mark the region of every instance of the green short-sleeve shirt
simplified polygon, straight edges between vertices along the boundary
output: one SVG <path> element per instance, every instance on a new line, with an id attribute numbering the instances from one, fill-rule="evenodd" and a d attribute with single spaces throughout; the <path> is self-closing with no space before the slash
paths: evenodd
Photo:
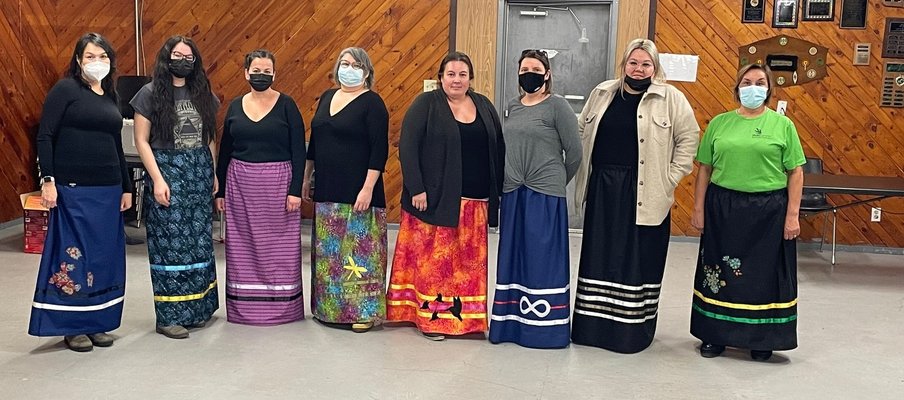
<path id="1" fill-rule="evenodd" d="M 787 171 L 805 164 L 805 158 L 795 126 L 789 118 L 767 108 L 762 115 L 752 118 L 746 118 L 733 111 L 726 112 L 713 118 L 707 128 L 698 150 L 696 157 L 698 162 L 713 166 L 711 181 L 720 186 L 734 190 L 751 193 L 771 191 L 787 187 Z"/>

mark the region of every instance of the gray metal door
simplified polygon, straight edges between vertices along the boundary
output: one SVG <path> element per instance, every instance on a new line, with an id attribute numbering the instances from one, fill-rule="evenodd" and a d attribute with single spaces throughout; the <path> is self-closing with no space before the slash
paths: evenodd
<path id="1" fill-rule="evenodd" d="M 615 21 L 617 17 L 616 3 L 612 1 L 582 2 L 578 1 L 564 2 L 549 1 L 541 2 L 506 2 L 500 27 L 501 36 L 499 42 L 504 43 L 497 60 L 497 75 L 496 104 L 505 124 L 506 108 L 510 100 L 518 96 L 518 60 L 524 49 L 543 49 L 549 54 L 553 80 L 553 92 L 568 99 L 575 113 L 579 114 L 591 89 L 601 82 L 613 76 L 614 57 Z M 567 185 L 569 217 L 569 228 L 581 229 L 583 220 L 582 210 L 573 203 L 574 181 Z"/>

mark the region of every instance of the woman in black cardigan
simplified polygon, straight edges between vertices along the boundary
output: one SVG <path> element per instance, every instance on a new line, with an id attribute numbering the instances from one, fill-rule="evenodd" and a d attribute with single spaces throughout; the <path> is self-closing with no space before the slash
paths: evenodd
<path id="1" fill-rule="evenodd" d="M 399 155 L 403 175 L 402 220 L 396 245 L 387 299 L 387 320 L 413 322 L 426 337 L 441 341 L 444 336 L 486 331 L 487 253 L 487 225 L 497 226 L 499 201 L 503 179 L 504 145 L 499 118 L 491 102 L 484 96 L 472 91 L 473 65 L 465 53 L 451 52 L 441 61 L 438 76 L 443 88 L 422 94 L 415 100 L 405 115 L 399 146 Z"/>

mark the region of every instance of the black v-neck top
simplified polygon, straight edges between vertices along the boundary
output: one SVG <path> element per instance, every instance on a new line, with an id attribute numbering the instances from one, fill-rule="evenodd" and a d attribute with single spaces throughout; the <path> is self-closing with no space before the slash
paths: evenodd
<path id="1" fill-rule="evenodd" d="M 354 204 L 365 182 L 368 170 L 384 171 L 388 155 L 389 114 L 380 95 L 372 91 L 362 93 L 334 115 L 330 115 L 330 104 L 337 89 L 329 89 L 321 95 L 319 104 L 312 120 L 310 142 L 308 148 L 307 159 L 314 161 L 314 201 Z M 386 204 L 382 174 L 373 188 L 371 207 L 385 208 Z"/>
<path id="2" fill-rule="evenodd" d="M 271 111 L 259 121 L 254 122 L 245 113 L 242 106 L 242 96 L 237 97 L 230 103 L 225 119 L 222 139 L 219 148 L 217 164 L 217 176 L 219 183 L 218 197 L 225 197 L 226 189 L 226 175 L 229 164 L 233 159 L 254 163 L 288 161 L 292 162 L 292 177 L 287 194 L 300 197 L 304 172 L 305 148 L 304 123 L 295 101 L 289 96 L 281 93 Z"/>

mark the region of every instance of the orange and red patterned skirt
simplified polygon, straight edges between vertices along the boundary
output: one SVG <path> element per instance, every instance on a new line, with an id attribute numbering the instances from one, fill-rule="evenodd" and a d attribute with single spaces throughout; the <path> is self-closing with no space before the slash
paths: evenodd
<path id="1" fill-rule="evenodd" d="M 397 322 L 413 322 L 421 332 L 450 335 L 459 335 L 487 331 L 487 201 L 462 199 L 458 228 L 430 225 L 403 211 L 391 272 L 390 284 L 387 294 L 387 320 Z"/>

